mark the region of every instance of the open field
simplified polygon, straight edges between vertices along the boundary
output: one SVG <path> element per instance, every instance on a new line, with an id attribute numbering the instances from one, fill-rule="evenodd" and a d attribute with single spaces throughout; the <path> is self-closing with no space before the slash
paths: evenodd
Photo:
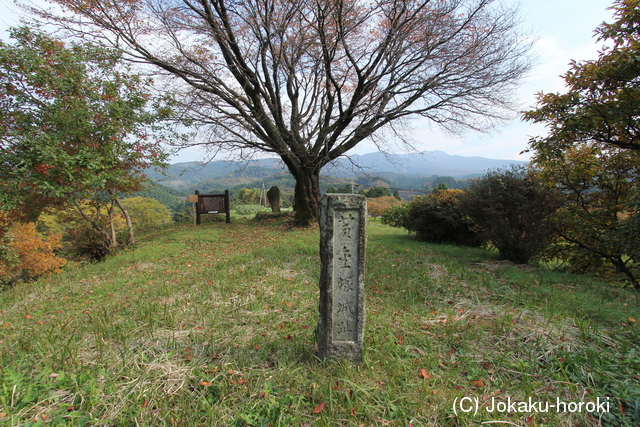
<path id="1" fill-rule="evenodd" d="M 137 245 L 101 263 L 67 268 L 62 274 L 0 291 L 0 425 L 203 426 L 472 426 L 498 420 L 515 426 L 636 426 L 640 424 L 640 295 L 586 277 L 565 275 L 497 261 L 484 250 L 424 244 L 413 240 L 401 230 L 370 223 L 367 256 L 367 317 L 364 364 L 358 368 L 342 362 L 319 362 L 314 355 L 319 276 L 318 229 L 295 229 L 281 223 L 239 220 L 231 224 L 175 225 L 147 232 Z M 556 404 L 559 400 L 566 405 L 559 412 L 554 406 L 544 413 L 545 403 Z M 595 414 L 587 410 L 601 403 Z"/>

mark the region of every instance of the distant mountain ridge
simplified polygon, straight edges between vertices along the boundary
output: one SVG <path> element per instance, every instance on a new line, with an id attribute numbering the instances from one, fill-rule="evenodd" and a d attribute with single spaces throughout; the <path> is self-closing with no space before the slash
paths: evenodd
<path id="1" fill-rule="evenodd" d="M 526 165 L 527 161 L 492 159 L 481 157 L 468 157 L 456 155 L 451 155 L 439 150 L 425 151 L 419 153 L 399 154 L 392 154 L 379 152 L 350 156 L 351 160 L 343 159 L 338 159 L 340 167 L 352 171 L 359 170 L 353 167 L 351 161 L 356 164 L 366 173 L 368 169 L 373 173 L 392 173 L 397 174 L 450 176 L 459 179 L 463 179 L 483 175 L 487 170 L 508 167 L 513 164 L 520 165 Z"/>
<path id="2" fill-rule="evenodd" d="M 404 154 L 394 154 L 378 152 L 361 155 L 354 154 L 346 158 L 340 158 L 323 168 L 322 175 L 345 179 L 364 176 L 405 176 L 410 177 L 448 176 L 462 180 L 483 175 L 489 169 L 505 168 L 511 165 L 525 165 L 526 161 L 492 159 L 481 157 L 469 157 L 447 154 L 441 150 Z M 147 170 L 147 175 L 153 180 L 174 187 L 188 187 L 204 181 L 215 181 L 224 188 L 246 182 L 261 180 L 287 170 L 279 158 L 265 158 L 246 161 L 217 160 L 205 164 L 198 162 L 186 162 L 171 164 L 164 174 Z"/>

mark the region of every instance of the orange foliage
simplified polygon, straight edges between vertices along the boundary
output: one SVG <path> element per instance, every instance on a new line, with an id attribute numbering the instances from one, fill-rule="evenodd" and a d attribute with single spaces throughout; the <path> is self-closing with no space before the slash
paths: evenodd
<path id="1" fill-rule="evenodd" d="M 12 226 L 7 235 L 2 253 L 0 253 L 0 281 L 10 282 L 20 279 L 29 279 L 60 272 L 60 268 L 65 265 L 66 260 L 56 256 L 54 250 L 60 247 L 61 235 L 52 235 L 44 239 L 36 230 L 34 223 L 19 223 Z"/>
<path id="2" fill-rule="evenodd" d="M 379 217 L 383 214 L 381 213 L 388 208 L 395 206 L 399 206 L 404 203 L 392 196 L 384 196 L 377 198 L 371 198 L 367 199 L 367 206 L 368 214 L 372 217 Z"/>

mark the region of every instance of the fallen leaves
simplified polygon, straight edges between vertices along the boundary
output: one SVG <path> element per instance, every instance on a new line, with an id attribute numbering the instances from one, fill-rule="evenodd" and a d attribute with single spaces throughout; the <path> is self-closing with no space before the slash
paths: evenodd
<path id="1" fill-rule="evenodd" d="M 420 377 L 421 377 L 425 379 L 430 379 L 430 374 L 425 370 L 427 369 L 420 369 L 420 373 L 419 371 Z"/>
<path id="2" fill-rule="evenodd" d="M 323 411 L 325 407 L 326 403 L 327 402 L 323 402 L 314 408 L 313 413 L 317 414 Z"/>

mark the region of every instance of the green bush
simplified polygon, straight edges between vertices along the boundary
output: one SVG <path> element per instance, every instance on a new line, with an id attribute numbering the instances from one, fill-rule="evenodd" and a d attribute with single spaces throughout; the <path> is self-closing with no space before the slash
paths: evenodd
<path id="1" fill-rule="evenodd" d="M 260 205 L 255 204 L 255 205 L 250 204 L 248 205 L 238 205 L 233 207 L 237 214 L 243 216 L 252 216 L 260 212 L 270 212 L 270 209 Z"/>
<path id="2" fill-rule="evenodd" d="M 479 246 L 483 241 L 474 230 L 472 222 L 465 216 L 461 212 L 458 205 L 458 198 L 464 193 L 460 190 L 442 190 L 425 196 L 417 197 L 409 204 L 404 218 L 403 225 L 409 232 L 415 235 L 418 240 L 436 243 L 445 243 L 472 246 Z"/>
<path id="3" fill-rule="evenodd" d="M 405 217 L 408 209 L 408 205 L 404 204 L 406 205 L 392 206 L 386 209 L 382 212 L 381 219 L 381 223 L 385 224 L 400 228 L 405 226 Z"/>
<path id="4" fill-rule="evenodd" d="M 509 169 L 502 169 L 490 171 L 480 179 L 471 183 L 470 188 L 460 198 L 459 205 L 462 213 L 473 221 L 476 230 L 481 239 L 492 244 L 499 252 L 501 258 L 524 264 L 536 256 L 553 241 L 555 234 L 551 218 L 559 206 L 559 195 L 555 190 L 545 185 L 524 167 L 513 166 Z"/>

